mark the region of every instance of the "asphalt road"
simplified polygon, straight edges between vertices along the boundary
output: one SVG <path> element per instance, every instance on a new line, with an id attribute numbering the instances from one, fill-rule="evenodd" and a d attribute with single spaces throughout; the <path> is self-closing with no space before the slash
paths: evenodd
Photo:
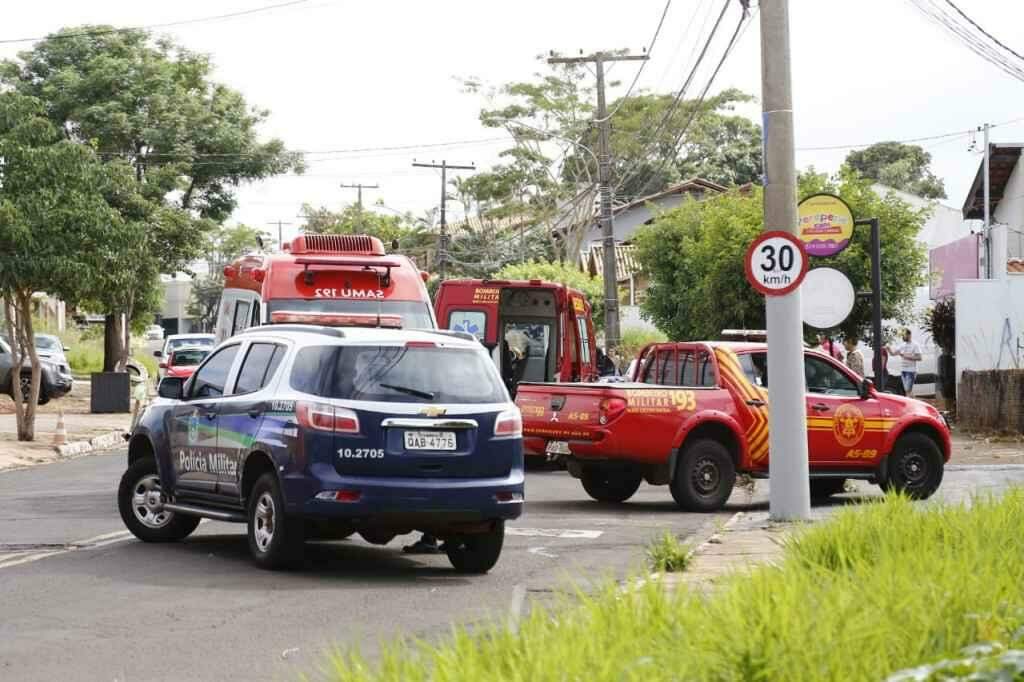
<path id="1" fill-rule="evenodd" d="M 641 571 L 645 544 L 668 529 L 680 535 L 703 537 L 747 501 L 739 490 L 730 509 L 710 516 L 678 512 L 666 487 L 644 487 L 625 505 L 605 505 L 589 500 L 579 484 L 563 472 L 529 472 L 526 513 L 508 527 L 504 553 L 489 575 L 468 577 L 454 573 L 445 556 L 405 556 L 400 549 L 414 536 L 399 537 L 383 548 L 356 539 L 308 545 L 303 571 L 271 574 L 250 564 L 243 526 L 207 521 L 182 544 L 146 545 L 127 535 L 117 513 L 115 492 L 126 458 L 118 452 L 0 474 L 0 680 L 283 680 L 319 670 L 329 649 L 354 647 L 371 656 L 394 636 L 441 637 L 456 623 L 470 626 L 493 619 L 515 618 L 535 603 L 553 603 L 559 591 L 571 585 L 586 587 Z"/>

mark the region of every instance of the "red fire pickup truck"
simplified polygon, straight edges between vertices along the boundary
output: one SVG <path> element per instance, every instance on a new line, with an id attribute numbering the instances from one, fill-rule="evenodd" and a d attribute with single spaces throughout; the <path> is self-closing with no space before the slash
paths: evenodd
<path id="1" fill-rule="evenodd" d="M 727 502 L 739 472 L 758 478 L 768 477 L 768 410 L 766 345 L 757 343 L 697 342 L 654 344 L 642 350 L 632 383 L 521 384 L 515 400 L 523 415 L 524 446 L 529 454 L 568 450 L 567 467 L 593 499 L 621 503 L 633 495 L 643 480 L 654 485 L 668 485 L 677 504 L 688 511 L 714 511 Z M 923 402 L 876 391 L 871 384 L 825 354 L 806 349 L 804 362 L 812 498 L 822 498 L 841 492 L 846 479 L 863 479 L 925 499 L 939 487 L 951 448 L 949 429 L 938 410 Z"/>

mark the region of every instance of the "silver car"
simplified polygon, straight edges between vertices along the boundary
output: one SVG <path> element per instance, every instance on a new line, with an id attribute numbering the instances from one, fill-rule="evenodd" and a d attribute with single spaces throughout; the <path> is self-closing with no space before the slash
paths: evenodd
<path id="1" fill-rule="evenodd" d="M 62 397 L 72 390 L 73 381 L 61 344 L 59 355 L 48 353 L 42 348 L 38 348 L 40 334 L 36 339 L 41 366 L 41 380 L 38 404 L 46 404 L 50 399 Z M 16 400 L 16 388 L 20 389 L 17 395 L 22 401 L 27 399 L 30 387 L 31 367 L 28 357 L 23 360 L 20 373 L 13 371 L 13 354 L 9 345 L 5 339 L 0 339 L 0 391 L 9 395 Z"/>

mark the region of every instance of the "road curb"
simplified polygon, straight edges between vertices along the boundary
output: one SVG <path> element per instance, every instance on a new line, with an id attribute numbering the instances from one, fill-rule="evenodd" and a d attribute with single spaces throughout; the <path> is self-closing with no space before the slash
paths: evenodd
<path id="1" fill-rule="evenodd" d="M 114 448 L 124 443 L 123 430 L 117 430 L 96 436 L 89 440 L 77 441 L 54 447 L 55 451 L 62 457 L 73 457 L 80 456 Z"/>

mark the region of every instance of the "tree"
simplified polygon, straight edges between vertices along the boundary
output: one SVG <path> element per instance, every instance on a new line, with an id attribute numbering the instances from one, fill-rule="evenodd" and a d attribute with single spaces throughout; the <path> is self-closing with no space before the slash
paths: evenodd
<path id="1" fill-rule="evenodd" d="M 523 226 L 548 238 L 550 250 L 565 259 L 574 259 L 587 228 L 593 223 L 597 170 L 596 162 L 597 130 L 593 124 L 595 95 L 592 75 L 583 64 L 552 64 L 529 80 L 486 88 L 477 80 L 465 80 L 466 91 L 486 97 L 479 117 L 483 125 L 508 131 L 515 144 L 502 153 L 503 162 L 466 180 L 463 191 L 465 210 L 486 225 L 489 220 L 505 232 Z M 753 98 L 732 88 L 702 101 L 680 99 L 668 94 L 638 94 L 612 102 L 612 182 L 619 199 L 633 199 L 655 193 L 684 178 L 698 176 L 726 185 L 743 184 L 757 180 L 761 173 L 761 128 L 749 119 L 732 113 L 736 106 Z"/>
<path id="2" fill-rule="evenodd" d="M 420 264 L 426 264 L 428 254 L 433 248 L 435 237 L 429 233 L 427 225 L 409 214 L 393 215 L 385 215 L 372 210 L 360 209 L 357 205 L 348 206 L 340 212 L 334 212 L 325 207 L 315 208 L 309 203 L 303 205 L 302 215 L 307 219 L 301 228 L 302 232 L 309 234 L 365 234 L 379 238 L 387 249 L 391 249 L 394 242 L 398 243 L 399 251 L 414 258 Z"/>
<path id="3" fill-rule="evenodd" d="M 495 279 L 525 280 L 538 279 L 559 283 L 576 289 L 582 292 L 591 304 L 595 327 L 599 327 L 603 324 L 604 298 L 603 280 L 598 277 L 592 277 L 570 264 L 563 264 L 555 262 L 529 261 L 524 263 L 507 265 L 495 273 Z"/>
<path id="4" fill-rule="evenodd" d="M 865 177 L 893 188 L 926 198 L 935 199 L 943 199 L 947 197 L 942 179 L 935 176 L 928 167 L 931 161 L 931 155 L 918 145 L 909 145 L 896 142 L 881 142 L 862 150 L 850 152 L 846 158 L 845 164 Z"/>
<path id="5" fill-rule="evenodd" d="M 61 139 L 60 131 L 47 120 L 43 102 L 8 91 L 0 94 L 0 207 L 0 252 L 9 255 L 0 259 L 0 296 L 4 301 L 6 330 L 11 342 L 13 358 L 12 388 L 19 440 L 33 440 L 35 412 L 40 390 L 41 364 L 35 348 L 31 301 L 34 291 L 45 291 L 74 304 L 80 294 L 79 279 L 109 269 L 114 251 L 110 237 L 119 235 L 125 221 L 110 203 L 127 168 L 103 164 L 92 148 Z M 20 369 L 27 356 L 31 368 L 29 398 L 23 405 L 19 388 Z"/>
<path id="6" fill-rule="evenodd" d="M 651 278 L 643 310 L 671 339 L 716 339 L 723 328 L 765 328 L 764 299 L 746 282 L 743 260 L 747 247 L 762 230 L 762 191 L 758 188 L 747 194 L 732 192 L 701 201 L 688 201 L 658 217 L 653 224 L 640 229 L 635 237 L 638 259 Z M 915 210 L 894 195 L 880 197 L 871 188 L 871 182 L 846 167 L 834 178 L 807 172 L 799 178 L 800 196 L 827 190 L 843 197 L 858 217 L 878 217 L 881 225 L 883 318 L 909 322 L 915 290 L 925 282 L 922 270 L 926 256 L 916 238 L 929 210 Z M 849 247 L 836 257 L 812 260 L 812 267 L 827 266 L 838 268 L 849 277 L 856 291 L 870 290 L 869 231 L 857 229 Z M 845 337 L 866 338 L 872 316 L 869 301 L 861 299 L 838 331 Z"/>
<path id="7" fill-rule="evenodd" d="M 105 369 L 114 369 L 115 358 L 127 359 L 127 330 L 118 328 L 122 314 L 130 320 L 146 313 L 138 304 L 159 300 L 152 293 L 158 285 L 158 274 L 180 271 L 201 253 L 205 233 L 230 215 L 235 206 L 235 189 L 243 182 L 264 178 L 293 168 L 302 169 L 298 156 L 285 151 L 282 141 L 258 142 L 256 130 L 268 112 L 250 108 L 240 94 L 211 80 L 212 65 L 206 56 L 191 52 L 167 39 L 153 40 L 145 30 L 115 30 L 104 25 L 69 28 L 47 37 L 19 56 L 21 62 L 7 61 L 0 64 L 0 84 L 43 101 L 49 118 L 68 141 L 95 146 L 110 164 L 130 164 L 136 186 L 118 206 L 128 230 L 120 257 L 106 276 L 82 283 L 91 291 L 87 297 L 108 314 Z"/>
<path id="8" fill-rule="evenodd" d="M 231 227 L 219 227 L 207 234 L 203 256 L 208 264 L 209 272 L 206 276 L 194 278 L 190 293 L 190 298 L 186 312 L 190 317 L 198 322 L 199 328 L 203 331 L 211 331 L 215 325 L 223 287 L 222 267 L 244 254 L 262 251 L 270 236 L 267 232 L 241 224 Z"/>

